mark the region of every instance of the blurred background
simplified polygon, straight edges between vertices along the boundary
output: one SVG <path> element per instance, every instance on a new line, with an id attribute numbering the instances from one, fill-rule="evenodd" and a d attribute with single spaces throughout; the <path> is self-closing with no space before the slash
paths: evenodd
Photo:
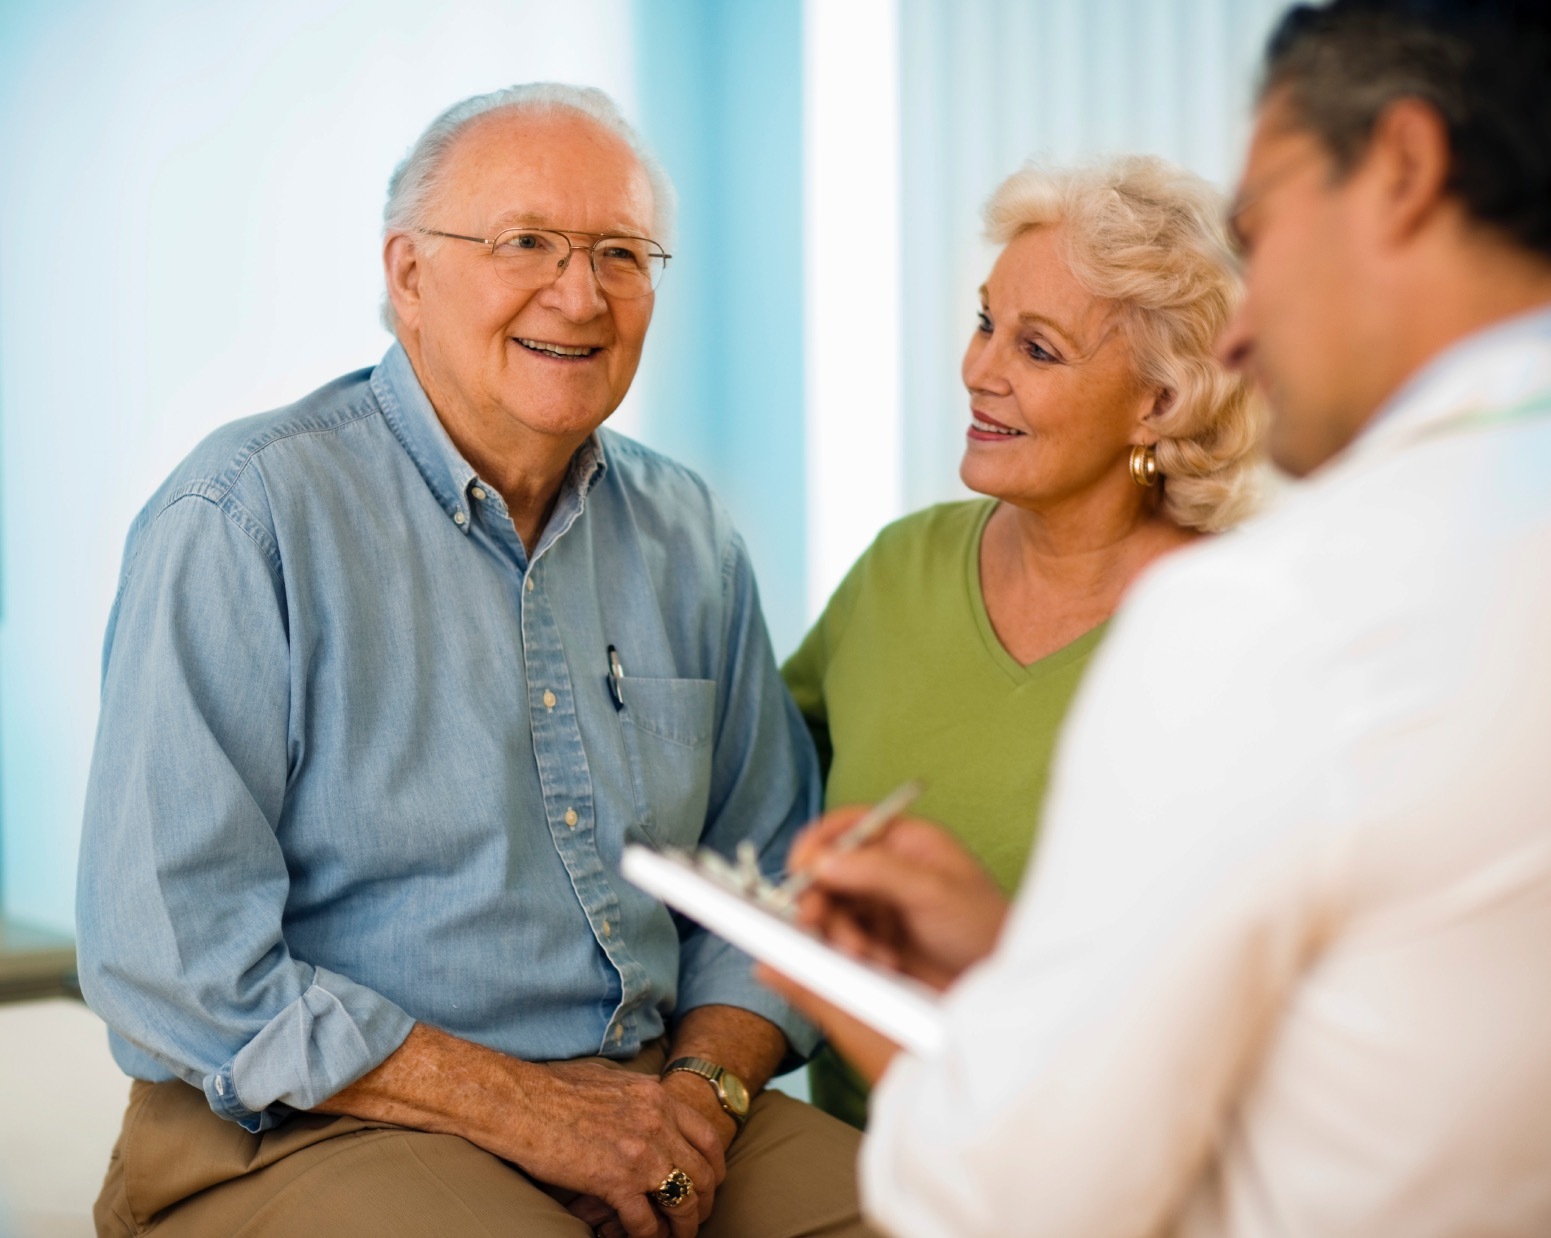
<path id="1" fill-rule="evenodd" d="M 129 521 L 162 477 L 215 425 L 295 399 L 338 374 L 375 363 L 391 341 L 378 323 L 380 213 L 387 176 L 416 134 L 450 101 L 520 80 L 557 79 L 598 85 L 613 95 L 667 164 L 683 199 L 679 226 L 638 383 L 613 424 L 700 469 L 731 508 L 751 546 L 778 655 L 789 653 L 846 568 L 882 525 L 911 508 L 962 494 L 955 476 L 967 410 L 957 371 L 991 253 L 979 239 L 978 209 L 998 181 L 1030 157 L 1063 163 L 1118 149 L 1163 154 L 1229 186 L 1246 136 L 1254 62 L 1282 0 L 566 0 L 443 0 L 0 0 L 0 956 L 66 959 L 70 939 L 78 824 L 95 725 L 101 639 Z M 8 1105 L 0 1079 L 0 1137 Z"/>

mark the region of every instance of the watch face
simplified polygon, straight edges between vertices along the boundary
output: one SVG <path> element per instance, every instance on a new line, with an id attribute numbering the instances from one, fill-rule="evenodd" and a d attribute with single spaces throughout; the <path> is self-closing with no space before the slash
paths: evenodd
<path id="1" fill-rule="evenodd" d="M 728 1106 L 736 1113 L 742 1115 L 747 1114 L 750 1102 L 746 1087 L 738 1077 L 724 1071 L 721 1078 L 723 1093 Z"/>

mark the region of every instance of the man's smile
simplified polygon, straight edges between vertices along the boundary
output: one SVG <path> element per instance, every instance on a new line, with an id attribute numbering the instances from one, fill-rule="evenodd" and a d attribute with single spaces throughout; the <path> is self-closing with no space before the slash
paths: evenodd
<path id="1" fill-rule="evenodd" d="M 528 338 L 512 337 L 519 345 L 531 351 L 558 358 L 582 358 L 589 357 L 602 350 L 595 346 L 571 346 Z"/>

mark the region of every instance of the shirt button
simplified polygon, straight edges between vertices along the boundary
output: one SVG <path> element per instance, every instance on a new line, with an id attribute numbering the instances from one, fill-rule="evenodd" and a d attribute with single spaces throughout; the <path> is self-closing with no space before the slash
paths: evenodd
<path id="1" fill-rule="evenodd" d="M 610 938 L 612 935 L 612 924 L 606 920 L 603 923 L 602 928 L 603 934 L 605 938 Z"/>
<path id="2" fill-rule="evenodd" d="M 579 819 L 576 811 L 572 808 L 568 808 L 564 815 L 564 821 L 570 827 L 574 828 L 577 824 Z"/>
<path id="3" fill-rule="evenodd" d="M 217 1076 L 214 1082 L 214 1087 L 218 1096 L 225 1096 L 225 1086 L 223 1077 Z"/>
<path id="4" fill-rule="evenodd" d="M 543 702 L 547 710 L 553 710 L 557 700 L 554 694 L 551 690 L 545 690 L 542 697 Z"/>
<path id="5" fill-rule="evenodd" d="M 530 574 L 526 579 L 524 587 L 527 592 L 532 592 L 534 588 L 534 580 Z"/>
<path id="6" fill-rule="evenodd" d="M 613 1032 L 613 1038 L 617 1041 L 622 1039 L 623 1037 L 624 1030 L 622 1025 L 616 1025 Z"/>
<path id="7" fill-rule="evenodd" d="M 460 510 L 454 513 L 453 519 L 455 524 L 462 526 L 466 523 L 466 515 Z"/>
<path id="8" fill-rule="evenodd" d="M 471 489 L 471 495 L 477 501 L 482 501 L 486 499 L 486 491 L 480 487 L 476 486 Z"/>

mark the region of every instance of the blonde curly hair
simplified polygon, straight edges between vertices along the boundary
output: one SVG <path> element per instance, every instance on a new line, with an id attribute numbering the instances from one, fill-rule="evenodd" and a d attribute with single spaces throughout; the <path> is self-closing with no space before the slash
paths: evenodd
<path id="1" fill-rule="evenodd" d="M 1140 380 L 1171 394 L 1154 420 L 1159 436 L 1156 451 L 1164 514 L 1181 526 L 1211 532 L 1229 528 L 1253 512 L 1260 499 L 1259 448 L 1266 422 L 1265 408 L 1247 380 L 1224 369 L 1213 357 L 1213 344 L 1236 307 L 1241 289 L 1222 220 L 1223 198 L 1210 184 L 1191 172 L 1154 156 L 1127 156 L 1073 169 L 1048 169 L 1030 163 L 1000 184 L 983 211 L 988 238 L 1003 246 L 1031 228 L 1063 224 L 1064 257 L 1079 282 L 1094 296 L 1117 303 L 1121 331 L 1129 345 Z"/>

